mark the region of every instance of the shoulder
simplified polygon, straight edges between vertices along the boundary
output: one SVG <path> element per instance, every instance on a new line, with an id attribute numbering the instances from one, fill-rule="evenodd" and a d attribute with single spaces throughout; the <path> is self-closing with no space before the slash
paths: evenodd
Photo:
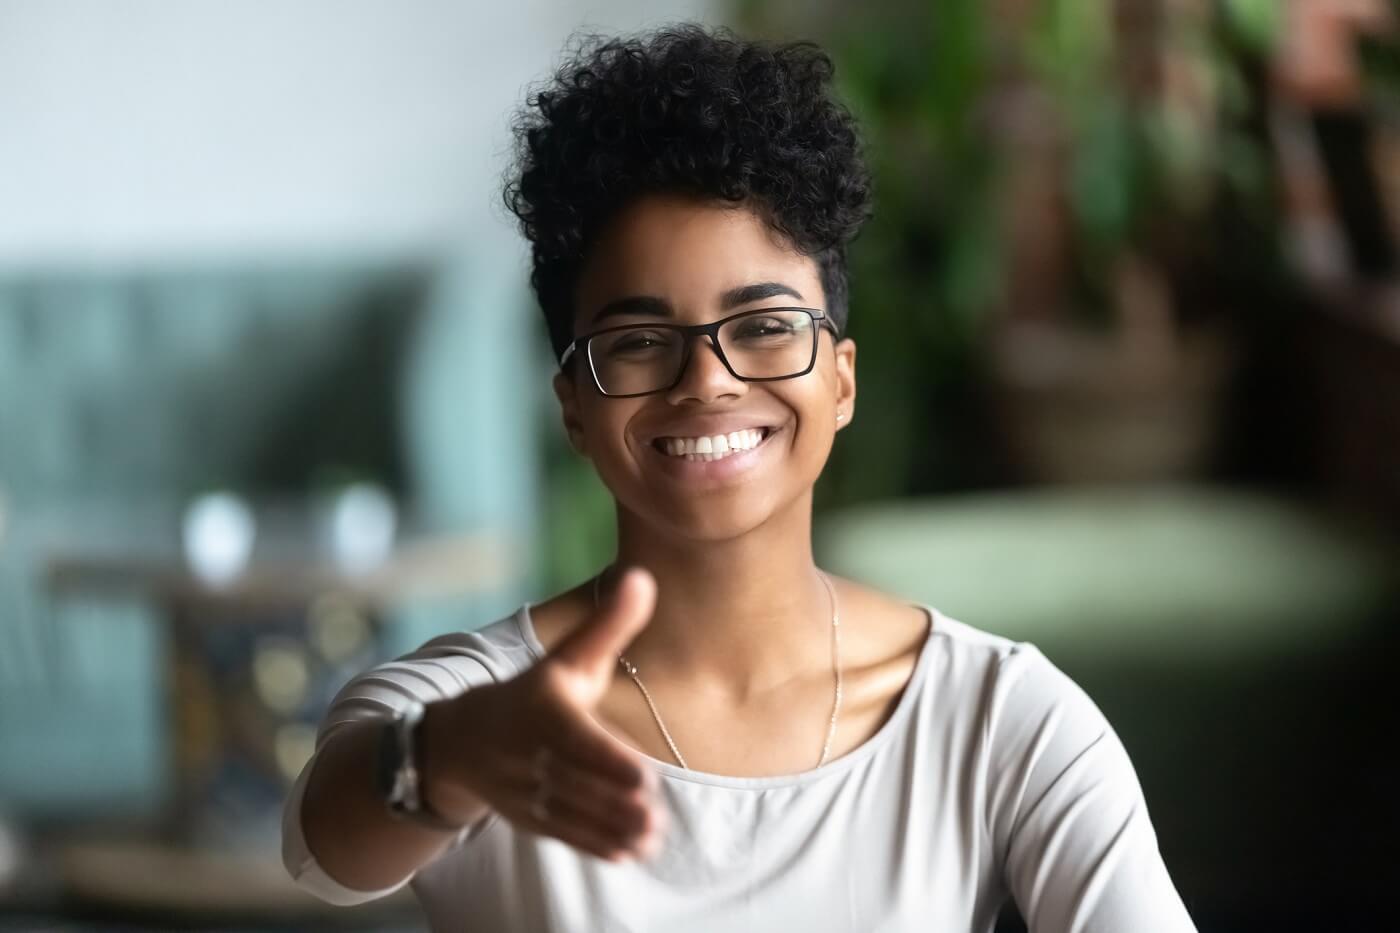
<path id="1" fill-rule="evenodd" d="M 522 610 L 473 631 L 455 631 L 434 637 L 408 653 L 380 663 L 354 676 L 334 695 L 318 733 L 318 746 L 340 727 L 357 720 L 383 718 L 397 714 L 417 703 L 425 704 L 458 696 L 467 690 L 511 679 L 532 665 L 534 656 L 521 627 Z"/>
<path id="2" fill-rule="evenodd" d="M 411 699 L 426 703 L 455 695 L 473 687 L 511 679 L 533 664 L 534 653 L 525 636 L 522 621 L 526 608 L 474 630 L 449 632 L 434 637 L 412 650 L 367 669 L 348 682 L 338 693 L 332 704 L 333 709 L 359 701 L 396 707 Z"/>
<path id="3" fill-rule="evenodd" d="M 925 647 L 932 657 L 932 665 L 940 669 L 944 679 L 956 679 L 961 686 L 998 675 L 1001 665 L 1009 659 L 1013 669 L 1022 655 L 1041 657 L 1032 644 L 1015 641 L 964 622 L 932 605 L 915 603 L 861 584 L 834 578 L 842 608 L 843 638 L 864 635 L 888 651 L 895 644 L 917 651 Z"/>
<path id="4" fill-rule="evenodd" d="M 496 679 L 511 678 L 534 664 L 535 650 L 528 635 L 528 604 L 506 616 L 473 630 L 446 633 L 433 638 L 408 654 L 398 659 L 399 663 L 428 662 L 458 659 L 469 659 L 485 668 Z"/>
<path id="5" fill-rule="evenodd" d="M 482 663 L 493 672 L 513 676 L 531 667 L 558 642 L 579 625 L 587 621 L 591 607 L 591 592 L 585 587 L 577 587 L 538 603 L 527 603 L 511 614 L 474 630 L 447 633 L 432 639 L 397 661 L 407 662 L 459 657 L 467 657 Z"/>
<path id="6" fill-rule="evenodd" d="M 522 621 L 534 635 L 540 648 L 547 652 L 572 631 L 588 619 L 592 610 L 592 590 L 590 584 L 585 583 L 540 602 L 527 606 Z"/>
<path id="7" fill-rule="evenodd" d="M 1116 801 L 1133 801 L 1140 793 L 1130 759 L 1107 718 L 1082 687 L 1050 660 L 1034 643 L 1005 638 L 937 611 L 930 662 L 930 700 L 942 728 L 952 728 L 965 739 L 971 771 L 984 786 L 989 820 L 1003 843 L 1008 839 L 1011 825 L 1051 787 L 1071 788 L 1097 784 Z"/>
<path id="8" fill-rule="evenodd" d="M 932 607 L 926 607 L 935 618 L 931 635 L 946 663 L 956 665 L 960 672 L 977 675 L 1000 693 L 1042 694 L 1079 689 L 1041 651 L 1033 642 L 1008 638 L 988 629 L 978 627 Z"/>
<path id="9" fill-rule="evenodd" d="M 981 735 L 984 750 L 994 755 L 998 750 L 1044 739 L 1053 733 L 1057 742 L 1083 746 L 1111 731 L 1107 720 L 1086 692 L 1054 663 L 1032 642 L 1012 639 L 964 621 L 932 607 L 925 607 L 933 618 L 928 657 L 931 696 L 946 715 L 962 722 L 971 733 Z"/>
<path id="10" fill-rule="evenodd" d="M 1125 750 L 1106 716 L 1081 686 L 1051 661 L 1033 642 L 1011 640 L 939 613 L 938 675 L 944 681 L 937 688 L 943 706 L 962 708 L 956 718 L 964 724 L 990 789 L 988 798 L 994 810 L 1015 813 L 1023 804 L 1022 795 L 1034 796 L 1064 776 L 1079 773 L 1081 778 L 1133 789 L 1137 780 Z"/>
<path id="11" fill-rule="evenodd" d="M 1039 726 L 1051 721 L 1062 740 L 1085 741 L 1104 730 L 1103 718 L 1080 688 L 1048 660 L 1033 643 L 1007 638 L 963 621 L 932 606 L 916 604 L 845 580 L 837 582 L 842 608 L 842 651 L 852 677 L 853 700 L 866 693 L 875 701 L 895 700 L 908 684 L 916 687 L 928 715 L 920 720 L 963 736 L 970 752 L 995 757 L 1000 749 L 1032 738 Z"/>

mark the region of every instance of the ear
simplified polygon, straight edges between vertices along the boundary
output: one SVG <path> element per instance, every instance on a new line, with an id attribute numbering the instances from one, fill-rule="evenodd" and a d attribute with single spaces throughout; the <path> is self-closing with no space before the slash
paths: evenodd
<path id="1" fill-rule="evenodd" d="M 836 410 L 838 418 L 835 428 L 839 430 L 850 425 L 854 417 L 856 393 L 855 367 L 856 361 L 856 343 L 848 337 L 837 342 L 834 346 L 836 369 Z"/>
<path id="2" fill-rule="evenodd" d="M 553 389 L 560 406 L 562 422 L 571 447 L 582 456 L 588 456 L 578 408 L 578 393 L 574 378 L 569 372 L 561 370 L 553 376 Z"/>

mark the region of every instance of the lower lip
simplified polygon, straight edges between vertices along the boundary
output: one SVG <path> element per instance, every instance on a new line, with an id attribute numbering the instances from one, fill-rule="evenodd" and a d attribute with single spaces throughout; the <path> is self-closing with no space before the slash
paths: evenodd
<path id="1" fill-rule="evenodd" d="M 756 466 L 768 445 L 780 431 L 772 430 L 756 447 L 712 461 L 692 460 L 663 453 L 650 444 L 645 445 L 655 460 L 661 461 L 661 465 L 668 474 L 688 482 L 722 482 L 745 472 Z"/>

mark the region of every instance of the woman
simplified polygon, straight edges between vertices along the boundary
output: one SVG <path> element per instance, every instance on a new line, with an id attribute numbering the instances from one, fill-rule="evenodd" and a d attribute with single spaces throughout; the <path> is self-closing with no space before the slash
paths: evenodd
<path id="1" fill-rule="evenodd" d="M 533 281 L 561 367 L 553 381 L 567 435 L 616 498 L 618 554 L 600 577 L 472 633 L 451 633 L 352 681 L 337 697 L 285 811 L 285 862 L 301 885 L 335 904 L 367 902 L 411 882 L 435 930 L 989 931 L 1010 894 L 1035 932 L 1193 930 L 1162 863 L 1136 778 L 1119 740 L 1089 699 L 1036 651 L 818 570 L 810 546 L 812 491 L 837 433 L 854 419 L 856 345 L 847 337 L 846 246 L 869 214 L 869 185 L 851 115 L 830 97 L 831 62 L 810 44 L 768 46 L 691 26 L 587 47 L 537 96 L 519 128 L 520 161 L 506 197 L 533 246 Z"/>

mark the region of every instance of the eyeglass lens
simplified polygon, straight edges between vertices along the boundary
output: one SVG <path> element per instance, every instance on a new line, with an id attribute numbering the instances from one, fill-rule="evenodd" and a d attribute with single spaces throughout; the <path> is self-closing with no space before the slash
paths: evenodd
<path id="1" fill-rule="evenodd" d="M 812 364 L 818 331 L 814 317 L 802 310 L 778 309 L 760 311 L 731 319 L 718 329 L 718 341 L 724 357 L 739 377 L 751 379 L 773 379 L 798 375 Z M 596 335 L 589 340 L 587 352 L 602 391 L 610 395 L 640 394 L 659 390 L 675 383 L 685 362 L 686 338 L 681 332 L 662 326 L 639 325 Z"/>

